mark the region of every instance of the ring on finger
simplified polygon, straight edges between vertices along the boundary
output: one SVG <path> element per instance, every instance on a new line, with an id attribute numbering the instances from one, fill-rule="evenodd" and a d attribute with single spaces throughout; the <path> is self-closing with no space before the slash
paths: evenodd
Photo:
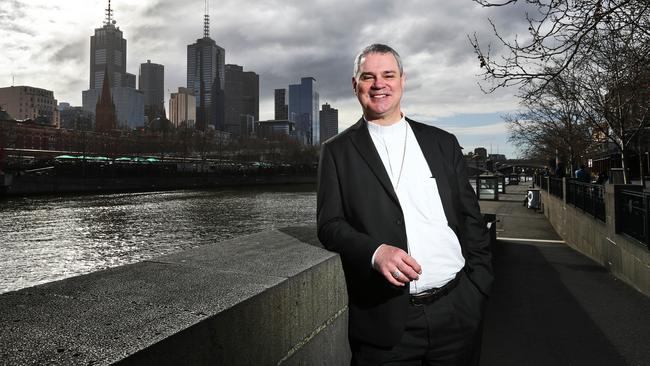
<path id="1" fill-rule="evenodd" d="M 391 274 L 395 279 L 399 279 L 401 276 L 401 272 L 398 270 L 394 270 Z"/>

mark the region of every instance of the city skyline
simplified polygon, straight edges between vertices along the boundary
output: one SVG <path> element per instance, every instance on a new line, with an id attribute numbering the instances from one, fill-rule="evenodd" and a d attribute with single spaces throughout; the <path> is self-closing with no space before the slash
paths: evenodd
<path id="1" fill-rule="evenodd" d="M 260 121 L 274 118 L 274 88 L 284 88 L 303 77 L 313 77 L 317 80 L 321 97 L 320 104 L 329 103 L 339 110 L 339 131 L 344 129 L 360 118 L 360 110 L 350 84 L 353 56 L 360 48 L 372 42 L 383 42 L 394 46 L 402 55 L 407 76 L 403 108 L 407 115 L 417 120 L 444 128 L 456 134 L 466 153 L 479 146 L 514 157 L 514 148 L 505 142 L 505 125 L 499 115 L 513 111 L 518 106 L 512 89 L 485 96 L 476 85 L 480 68 L 466 37 L 467 33 L 489 31 L 488 16 L 497 22 L 508 22 L 510 30 L 517 31 L 526 24 L 509 22 L 509 18 L 518 19 L 515 14 L 501 14 L 479 7 L 470 1 L 457 4 L 414 2 L 398 6 L 390 2 L 347 2 L 339 1 L 311 4 L 269 1 L 259 3 L 249 2 L 243 8 L 240 2 L 224 1 L 210 6 L 211 38 L 227 50 L 226 63 L 239 65 L 260 75 Z M 88 86 L 90 35 L 104 20 L 107 1 L 73 1 L 57 4 L 41 1 L 10 1 L 0 5 L 0 18 L 7 20 L 0 27 L 0 46 L 8 53 L 0 61 L 0 86 L 25 85 L 52 90 L 57 101 L 81 106 L 81 92 Z M 186 47 L 203 34 L 204 1 L 193 1 L 180 4 L 164 1 L 144 1 L 136 4 L 112 0 L 113 16 L 128 42 L 127 70 L 133 72 L 148 59 L 165 67 L 165 100 L 167 111 L 170 93 L 186 85 Z"/>

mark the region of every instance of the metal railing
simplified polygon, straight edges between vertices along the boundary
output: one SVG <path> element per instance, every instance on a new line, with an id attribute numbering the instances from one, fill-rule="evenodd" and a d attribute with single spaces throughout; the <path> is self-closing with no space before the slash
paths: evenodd
<path id="1" fill-rule="evenodd" d="M 650 208 L 650 193 L 645 192 L 622 189 L 616 192 L 615 198 L 617 207 L 616 214 L 617 232 L 626 234 L 636 239 L 647 246 L 650 250 L 650 216 L 649 212 Z"/>
<path id="2" fill-rule="evenodd" d="M 550 179 L 549 177 L 549 183 L 548 192 L 552 195 L 558 197 L 561 199 L 565 198 L 564 197 L 563 190 L 563 179 L 561 178 L 555 178 L 551 177 Z"/>
<path id="3" fill-rule="evenodd" d="M 539 185 L 542 190 L 548 191 L 548 181 L 547 176 L 540 176 L 540 183 Z"/>
<path id="4" fill-rule="evenodd" d="M 581 209 L 585 212 L 590 214 L 601 221 L 606 223 L 606 218 L 604 194 L 605 189 L 603 185 L 591 184 L 571 179 L 567 180 L 566 193 L 566 202 L 576 207 Z"/>

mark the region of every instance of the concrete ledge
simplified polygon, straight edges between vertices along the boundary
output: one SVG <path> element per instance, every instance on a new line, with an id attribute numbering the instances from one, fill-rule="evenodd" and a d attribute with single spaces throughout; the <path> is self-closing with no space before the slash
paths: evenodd
<path id="1" fill-rule="evenodd" d="M 173 364 L 278 365 L 283 364 L 344 365 L 350 362 L 347 341 L 347 294 L 339 257 L 319 247 L 314 228 L 289 228 L 264 232 L 141 262 L 0 295 L 0 364 L 63 364 L 67 365 L 136 364 Z"/>

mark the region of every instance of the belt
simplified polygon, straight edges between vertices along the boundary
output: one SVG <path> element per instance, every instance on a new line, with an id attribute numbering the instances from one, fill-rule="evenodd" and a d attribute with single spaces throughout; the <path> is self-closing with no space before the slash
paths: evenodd
<path id="1" fill-rule="evenodd" d="M 410 295 L 410 303 L 413 305 L 422 305 L 429 304 L 435 301 L 448 294 L 452 290 L 456 287 L 459 281 L 459 275 L 441 287 L 429 289 L 419 293 Z"/>

